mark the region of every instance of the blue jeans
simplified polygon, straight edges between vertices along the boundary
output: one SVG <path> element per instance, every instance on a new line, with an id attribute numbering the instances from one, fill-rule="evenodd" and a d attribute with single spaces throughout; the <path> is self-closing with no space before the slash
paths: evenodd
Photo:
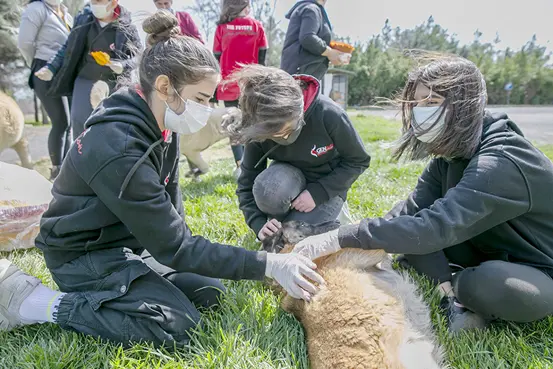
<path id="1" fill-rule="evenodd" d="M 344 200 L 338 196 L 331 198 L 326 202 L 317 206 L 310 212 L 301 212 L 291 209 L 291 202 L 306 188 L 307 182 L 301 170 L 289 164 L 277 162 L 275 162 L 255 178 L 253 189 L 254 199 L 259 209 L 266 214 L 268 218 L 274 218 L 282 222 L 295 220 L 313 224 L 336 220 L 337 219 L 344 204 Z"/>

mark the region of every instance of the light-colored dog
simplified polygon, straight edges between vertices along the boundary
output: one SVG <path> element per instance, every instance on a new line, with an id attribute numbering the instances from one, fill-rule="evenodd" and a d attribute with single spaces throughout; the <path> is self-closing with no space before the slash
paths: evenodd
<path id="1" fill-rule="evenodd" d="M 283 309 L 293 314 L 302 324 L 306 332 L 309 357 L 312 369 L 445 369 L 442 350 L 434 336 L 428 307 L 418 294 L 414 282 L 405 274 L 401 274 L 393 270 L 390 256 L 382 250 L 343 249 L 334 254 L 316 259 L 317 271 L 324 279 L 326 283 L 309 303 L 284 295 L 282 302 Z M 269 252 L 290 252 L 296 243 L 307 237 L 336 229 L 340 224 L 333 222 L 317 225 L 311 225 L 300 222 L 288 222 L 274 235 L 264 240 L 262 248 Z"/>
<path id="2" fill-rule="evenodd" d="M 24 130 L 25 122 L 24 115 L 20 108 L 13 98 L 0 91 L 0 153 L 5 149 L 10 148 L 14 149 L 17 153 L 21 161 L 22 166 L 26 168 L 32 169 L 33 165 L 29 150 L 27 138 L 24 135 Z"/>

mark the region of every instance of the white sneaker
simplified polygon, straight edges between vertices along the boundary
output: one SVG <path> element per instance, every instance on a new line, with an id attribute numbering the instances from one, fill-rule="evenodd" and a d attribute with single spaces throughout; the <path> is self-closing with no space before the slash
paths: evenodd
<path id="1" fill-rule="evenodd" d="M 9 331 L 26 324 L 19 313 L 22 303 L 34 290 L 41 282 L 40 280 L 23 272 L 7 259 L 0 259 L 0 331 Z"/>

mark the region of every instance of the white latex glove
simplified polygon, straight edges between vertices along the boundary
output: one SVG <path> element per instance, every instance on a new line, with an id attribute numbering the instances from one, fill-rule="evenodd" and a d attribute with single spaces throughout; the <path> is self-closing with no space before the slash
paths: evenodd
<path id="1" fill-rule="evenodd" d="M 277 254 L 269 253 L 267 256 L 267 261 L 265 275 L 273 279 L 282 286 L 291 297 L 311 301 L 311 296 L 317 292 L 317 288 L 304 277 L 306 277 L 321 285 L 325 283 L 320 275 L 315 272 L 316 266 L 312 261 L 300 255 L 291 253 L 283 254 Z"/>
<path id="2" fill-rule="evenodd" d="M 296 253 L 306 257 L 312 260 L 314 260 L 320 257 L 329 255 L 341 250 L 338 240 L 338 235 L 339 229 L 337 229 L 326 233 L 309 237 L 299 242 L 292 251 L 292 253 Z"/>
<path id="3" fill-rule="evenodd" d="M 35 73 L 35 77 L 36 76 L 41 80 L 46 81 L 50 81 L 52 80 L 54 75 L 53 74 L 51 70 L 45 66 L 46 67 L 43 67 Z"/>
<path id="4" fill-rule="evenodd" d="M 115 61 L 113 61 L 106 65 L 115 73 L 118 74 L 122 74 L 124 69 L 122 63 Z"/>

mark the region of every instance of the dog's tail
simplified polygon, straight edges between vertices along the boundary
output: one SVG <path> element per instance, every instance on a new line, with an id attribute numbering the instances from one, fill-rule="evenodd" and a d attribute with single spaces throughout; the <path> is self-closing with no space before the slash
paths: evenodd
<path id="1" fill-rule="evenodd" d="M 110 92 L 109 87 L 109 85 L 105 82 L 100 80 L 100 81 L 95 82 L 93 86 L 92 87 L 90 97 L 90 102 L 93 109 L 97 109 L 96 108 L 104 99 L 108 97 Z"/>

